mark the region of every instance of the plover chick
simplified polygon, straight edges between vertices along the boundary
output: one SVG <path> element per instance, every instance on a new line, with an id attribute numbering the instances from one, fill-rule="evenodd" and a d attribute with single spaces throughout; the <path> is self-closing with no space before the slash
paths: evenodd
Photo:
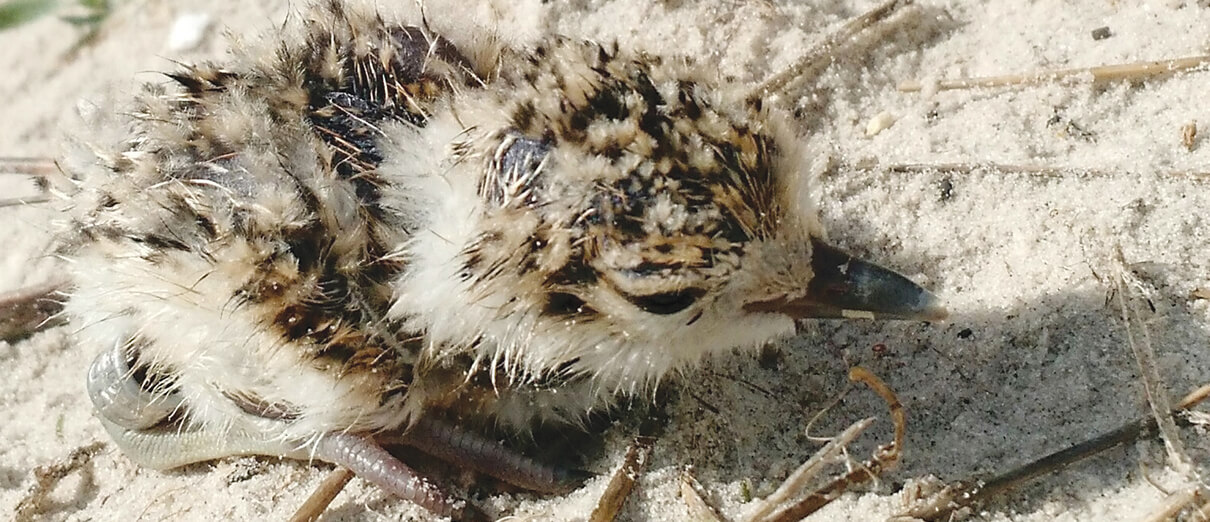
<path id="1" fill-rule="evenodd" d="M 829 246 L 810 200 L 797 137 L 788 118 L 745 85 L 729 85 L 691 64 L 570 38 L 548 37 L 517 49 L 470 30 L 437 34 L 421 20 L 397 21 L 331 0 L 312 11 L 292 34 L 242 50 L 227 65 L 193 65 L 170 75 L 175 85 L 151 85 L 139 99 L 125 140 L 70 173 L 79 184 L 60 254 L 70 262 L 64 314 L 76 327 L 80 344 L 104 348 L 89 374 L 89 389 L 106 429 L 131 459 L 153 468 L 168 468 L 230 455 L 257 454 L 333 461 L 438 514 L 470 519 L 481 513 L 449 497 L 380 447 L 397 442 L 533 490 L 556 491 L 574 482 L 574 474 L 534 462 L 476 434 L 489 428 L 522 433 L 539 423 L 575 426 L 591 412 L 606 410 L 620 398 L 648 394 L 666 376 L 717 352 L 755 346 L 793 333 L 795 320 L 810 318 L 941 319 L 946 313 L 933 295 L 898 275 Z"/>

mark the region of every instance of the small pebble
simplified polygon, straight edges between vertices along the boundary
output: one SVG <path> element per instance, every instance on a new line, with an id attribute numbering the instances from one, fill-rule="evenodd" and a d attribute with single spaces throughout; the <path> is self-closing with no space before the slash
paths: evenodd
<path id="1" fill-rule="evenodd" d="M 939 197 L 940 201 L 949 201 L 953 196 L 954 186 L 952 181 L 949 177 L 942 179 L 939 183 L 940 192 Z"/>
<path id="2" fill-rule="evenodd" d="M 1094 40 L 1103 40 L 1109 38 L 1112 34 L 1108 26 L 1102 26 L 1104 27 L 1097 28 L 1092 31 L 1091 35 Z"/>
<path id="3" fill-rule="evenodd" d="M 871 137 L 876 135 L 893 125 L 895 120 L 893 115 L 888 112 L 884 111 L 875 116 L 868 121 L 865 132 L 867 137 Z"/>
<path id="4" fill-rule="evenodd" d="M 1197 142 L 1198 131 L 1196 119 L 1182 126 L 1181 131 L 1181 142 L 1186 151 L 1192 152 Z"/>

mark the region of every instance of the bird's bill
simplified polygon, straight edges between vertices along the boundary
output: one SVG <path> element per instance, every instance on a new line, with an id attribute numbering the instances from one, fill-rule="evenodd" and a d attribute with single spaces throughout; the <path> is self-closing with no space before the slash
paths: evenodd
<path id="1" fill-rule="evenodd" d="M 791 299 L 783 298 L 751 303 L 745 307 L 750 311 L 780 313 L 796 318 L 857 318 L 937 321 L 945 319 L 948 313 L 938 297 L 898 273 L 869 262 L 858 259 L 843 251 L 819 241 L 814 241 L 812 260 L 814 275 L 804 296 Z"/>

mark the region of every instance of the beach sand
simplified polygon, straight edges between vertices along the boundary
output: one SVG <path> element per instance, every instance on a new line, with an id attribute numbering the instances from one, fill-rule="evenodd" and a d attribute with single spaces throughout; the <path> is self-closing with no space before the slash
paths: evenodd
<path id="1" fill-rule="evenodd" d="M 621 515 L 624 520 L 678 520 L 689 516 L 677 480 L 687 465 L 729 519 L 738 520 L 755 506 L 745 495 L 764 496 L 821 446 L 803 435 L 809 420 L 846 387 L 848 367 L 865 366 L 895 389 L 907 412 L 907 436 L 902 462 L 874 485 L 848 492 L 816 515 L 817 520 L 880 520 L 902 512 L 907 486 L 929 475 L 948 482 L 1000 473 L 1150 414 L 1141 368 L 1129 341 L 1121 307 L 1143 312 L 1130 324 L 1138 349 L 1149 343 L 1161 387 L 1174 399 L 1210 380 L 1210 129 L 1182 143 L 1189 124 L 1210 128 L 1210 73 L 1194 71 L 1136 81 L 1092 82 L 1089 76 L 1022 87 L 937 90 L 936 80 L 1210 54 L 1210 5 L 1191 1 L 968 2 L 924 0 L 835 52 L 831 64 L 769 101 L 794 109 L 807 149 L 801 173 L 818 178 L 814 195 L 831 242 L 902 272 L 945 297 L 951 316 L 945 323 L 812 322 L 797 337 L 760 351 L 723 355 L 670 384 L 669 421 Z M 0 348 L 0 513 L 13 513 L 37 482 L 33 470 L 63 461 L 78 448 L 105 443 L 91 460 L 52 487 L 33 520 L 284 520 L 298 507 L 332 467 L 266 458 L 230 458 L 166 472 L 139 469 L 109 443 L 83 390 L 87 368 L 99 347 L 74 345 L 70 324 Z M 79 30 L 52 16 L 0 34 L 0 156 L 60 156 L 67 136 L 79 136 L 81 111 L 115 111 L 142 82 L 162 82 L 175 61 L 223 60 L 229 34 L 250 35 L 275 27 L 303 5 L 285 2 L 121 1 L 86 44 Z M 703 2 L 620 0 L 557 3 L 521 2 L 467 9 L 514 37 L 552 32 L 689 58 L 718 70 L 720 77 L 754 83 L 800 59 L 823 34 L 874 5 L 870 1 L 739 1 Z M 1184 465 L 1156 439 L 1128 444 L 992 500 L 969 514 L 980 520 L 1140 520 L 1160 510 L 1168 492 L 1189 491 L 1210 469 L 1210 440 L 1204 427 L 1178 431 L 1191 464 Z M 60 262 L 47 254 L 58 204 L 0 209 L 0 291 L 51 279 Z M 605 434 L 605 453 L 588 464 L 600 476 L 566 497 L 503 493 L 477 500 L 492 513 L 544 520 L 584 520 L 592 510 L 635 432 L 633 422 L 622 422 Z M 849 451 L 858 460 L 891 438 L 886 403 L 859 385 L 811 427 L 812 436 L 830 436 L 864 416 L 879 420 Z M 327 512 L 324 520 L 426 519 L 425 513 L 355 478 Z M 198 47 L 181 51 L 168 45 L 174 20 L 200 12 L 211 20 Z M 995 168 L 891 169 L 906 164 L 999 165 Z M 10 176 L 0 180 L 11 191 L 34 192 L 30 184 Z M 895 86 L 904 80 L 923 80 L 924 92 L 902 93 Z M 429 17 L 456 16 L 430 8 Z M 1137 285 L 1118 285 L 1123 273 Z"/>

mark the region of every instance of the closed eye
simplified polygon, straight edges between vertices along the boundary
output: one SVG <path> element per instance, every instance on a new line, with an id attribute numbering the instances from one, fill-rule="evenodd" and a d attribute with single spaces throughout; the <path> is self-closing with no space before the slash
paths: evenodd
<path id="1" fill-rule="evenodd" d="M 659 315 L 669 315 L 682 311 L 690 306 L 706 292 L 695 287 L 681 290 L 640 296 L 625 296 L 628 301 L 646 312 Z"/>

